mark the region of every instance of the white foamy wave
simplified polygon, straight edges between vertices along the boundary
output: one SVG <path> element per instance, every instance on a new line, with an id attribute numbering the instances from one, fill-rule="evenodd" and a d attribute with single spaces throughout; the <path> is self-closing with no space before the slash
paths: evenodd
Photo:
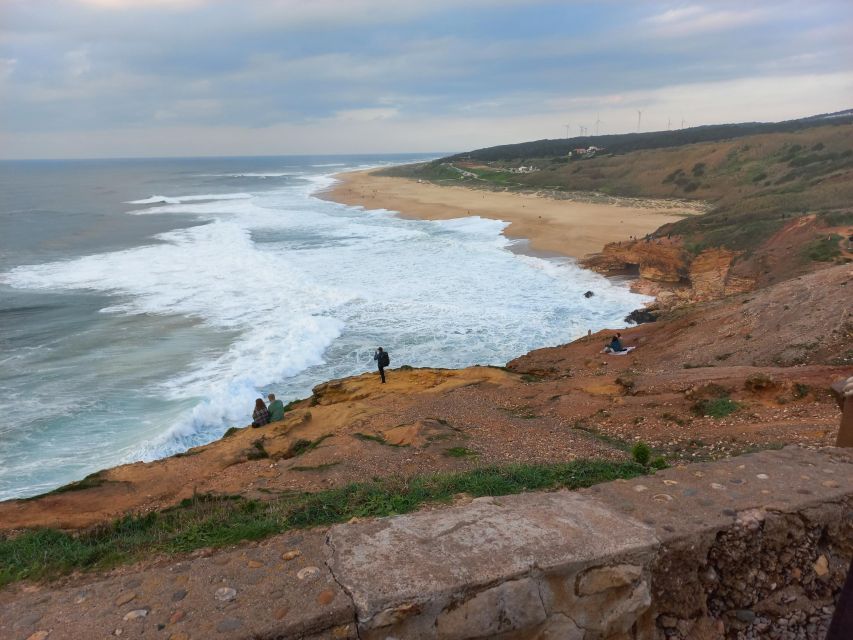
<path id="1" fill-rule="evenodd" d="M 258 178 L 262 179 L 267 178 L 273 178 L 295 176 L 301 176 L 306 175 L 304 171 L 281 171 L 277 172 L 252 172 L 230 173 L 204 174 L 197 174 L 201 177 L 213 177 L 236 178 Z"/>
<path id="2" fill-rule="evenodd" d="M 171 196 L 154 195 L 143 199 L 129 201 L 125 201 L 125 204 L 178 204 L 186 202 L 248 199 L 253 197 L 252 194 L 244 193 L 229 193 L 227 194 L 209 194 L 205 195 Z"/>
<path id="3" fill-rule="evenodd" d="M 391 347 L 395 364 L 456 367 L 474 364 L 499 364 L 530 349 L 562 342 L 603 326 L 618 326 L 626 313 L 646 300 L 572 264 L 514 255 L 505 249 L 512 243 L 501 234 L 506 222 L 475 217 L 440 221 L 405 221 L 384 210 L 361 210 L 309 197 L 334 182 L 333 175 L 307 175 L 292 184 L 256 194 L 189 195 L 174 197 L 155 196 L 132 203 L 153 205 L 130 213 L 196 215 L 210 223 L 156 235 L 157 244 L 51 263 L 18 267 L 0 277 L 12 287 L 46 290 L 88 290 L 115 295 L 105 314 L 180 316 L 195 318 L 228 338 L 226 348 L 199 351 L 197 359 L 144 391 L 174 409 L 157 434 L 132 448 L 126 459 L 152 459 L 211 441 L 231 426 L 248 424 L 254 400 L 271 387 L 283 398 L 303 395 L 318 381 L 354 374 L 372 367 L 369 348 L 382 343 Z M 597 295 L 588 301 L 582 295 L 589 288 Z"/>

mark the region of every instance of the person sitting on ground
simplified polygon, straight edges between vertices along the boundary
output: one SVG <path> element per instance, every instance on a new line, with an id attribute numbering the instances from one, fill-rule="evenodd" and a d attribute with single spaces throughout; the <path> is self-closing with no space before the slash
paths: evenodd
<path id="1" fill-rule="evenodd" d="M 269 421 L 274 422 L 282 420 L 284 416 L 284 406 L 281 400 L 277 400 L 274 393 L 270 393 L 268 396 L 269 404 L 267 408 L 269 413 Z"/>
<path id="2" fill-rule="evenodd" d="M 621 340 L 621 334 L 617 333 L 617 334 L 613 336 L 608 346 L 614 352 L 621 352 L 627 350 L 623 346 Z"/>
<path id="3" fill-rule="evenodd" d="M 253 418 L 252 427 L 260 427 L 266 425 L 270 422 L 270 414 L 262 398 L 257 398 L 255 404 L 255 408 L 253 412 Z"/>

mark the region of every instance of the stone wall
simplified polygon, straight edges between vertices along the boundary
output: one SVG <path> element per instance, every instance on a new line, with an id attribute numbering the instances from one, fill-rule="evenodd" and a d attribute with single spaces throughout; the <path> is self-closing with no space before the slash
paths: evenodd
<path id="1" fill-rule="evenodd" d="M 822 640 L 853 553 L 853 451 L 837 449 L 814 451 L 791 447 L 721 461 L 675 468 L 629 481 L 616 481 L 576 492 L 564 491 L 478 499 L 454 507 L 336 526 L 329 530 L 283 535 L 258 544 L 175 563 L 169 562 L 96 580 L 82 578 L 62 587 L 19 585 L 0 591 L 0 637 L 14 639 L 96 638 L 114 636 L 184 640 L 196 638 L 329 638 L 470 640 L 478 638 L 588 640 L 799 638 Z"/>

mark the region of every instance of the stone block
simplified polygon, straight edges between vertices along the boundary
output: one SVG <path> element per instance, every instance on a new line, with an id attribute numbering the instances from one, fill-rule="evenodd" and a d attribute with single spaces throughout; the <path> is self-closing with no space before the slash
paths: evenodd
<path id="1" fill-rule="evenodd" d="M 610 589 L 629 586 L 638 581 L 643 573 L 643 566 L 621 564 L 613 566 L 594 567 L 583 572 L 577 580 L 576 591 L 578 595 L 585 596 L 597 594 Z"/>
<path id="2" fill-rule="evenodd" d="M 438 640 L 463 640 L 477 638 L 491 638 L 498 634 L 510 631 L 532 629 L 547 618 L 541 599 L 536 582 L 529 578 L 507 582 L 481 592 L 458 604 L 453 604 L 440 614 L 436 621 Z"/>

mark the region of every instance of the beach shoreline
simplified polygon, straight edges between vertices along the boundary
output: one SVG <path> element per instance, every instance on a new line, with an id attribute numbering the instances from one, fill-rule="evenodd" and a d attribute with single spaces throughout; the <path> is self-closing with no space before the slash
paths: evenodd
<path id="1" fill-rule="evenodd" d="M 557 199 L 538 194 L 482 190 L 461 186 L 441 186 L 408 178 L 381 176 L 374 173 L 376 168 L 335 174 L 335 185 L 314 195 L 320 198 L 352 206 L 393 211 L 402 218 L 413 219 L 442 220 L 475 216 L 509 222 L 503 232 L 506 237 L 516 240 L 526 240 L 530 253 L 580 259 L 600 252 L 606 244 L 645 236 L 665 224 L 674 222 L 696 212 L 678 202 L 659 200 L 616 199 L 612 202 L 603 203 L 577 199 Z"/>

